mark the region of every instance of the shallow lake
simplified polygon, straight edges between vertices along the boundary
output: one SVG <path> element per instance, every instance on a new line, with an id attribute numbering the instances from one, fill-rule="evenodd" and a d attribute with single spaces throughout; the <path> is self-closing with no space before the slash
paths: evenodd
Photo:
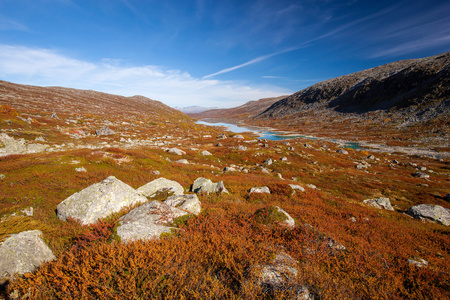
<path id="1" fill-rule="evenodd" d="M 240 126 L 233 124 L 221 122 L 214 123 L 205 121 L 199 121 L 196 123 L 209 126 L 217 126 L 226 127 L 226 130 L 236 133 L 251 132 L 257 133 L 259 135 L 258 139 L 265 139 L 274 141 L 298 138 L 308 139 L 315 140 L 319 139 L 343 144 L 343 146 L 347 148 L 359 149 L 362 147 L 358 143 L 350 142 L 342 142 L 337 140 L 320 138 L 315 137 L 311 136 L 299 135 L 289 134 L 291 135 L 285 135 L 281 132 L 277 132 L 269 131 L 265 129 L 260 127 L 246 126 Z"/>

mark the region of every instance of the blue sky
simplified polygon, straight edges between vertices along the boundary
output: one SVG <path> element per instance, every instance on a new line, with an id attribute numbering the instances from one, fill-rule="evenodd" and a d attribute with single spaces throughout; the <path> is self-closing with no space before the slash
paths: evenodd
<path id="1" fill-rule="evenodd" d="M 0 0 L 0 79 L 17 83 L 44 86 L 60 86 L 95 90 L 128 96 L 139 94 L 172 106 L 233 107 L 255 99 L 294 93 L 320 81 L 403 59 L 418 58 L 450 51 L 450 1 L 408 1 L 308 0 L 304 1 L 272 0 L 72 0 Z"/>

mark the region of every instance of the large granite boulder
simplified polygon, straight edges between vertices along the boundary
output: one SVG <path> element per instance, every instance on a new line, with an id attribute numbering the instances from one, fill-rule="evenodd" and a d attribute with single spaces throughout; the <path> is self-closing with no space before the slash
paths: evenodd
<path id="1" fill-rule="evenodd" d="M 437 222 L 446 226 L 450 226 L 450 210 L 438 205 L 428 204 L 421 204 L 411 207 L 407 212 L 407 214 L 415 218 L 420 219 L 428 219 Z"/>
<path id="2" fill-rule="evenodd" d="M 191 214 L 188 212 L 183 210 L 159 201 L 151 201 L 140 206 L 134 209 L 119 219 L 119 225 L 117 228 L 117 234 L 121 239 L 122 241 L 147 240 L 159 238 L 162 233 L 169 233 L 177 228 L 170 227 L 170 225 L 176 218 Z M 169 202 L 169 203 L 173 204 L 177 201 Z"/>
<path id="3" fill-rule="evenodd" d="M 394 211 L 394 209 L 391 204 L 389 198 L 381 197 L 374 199 L 367 199 L 363 201 L 363 203 L 369 206 L 371 206 L 379 209 L 383 209 L 387 210 Z"/>
<path id="4" fill-rule="evenodd" d="M 71 217 L 78 220 L 84 225 L 95 223 L 98 219 L 106 217 L 113 213 L 118 212 L 123 208 L 132 205 L 146 202 L 147 198 L 128 185 L 113 176 L 111 176 L 101 182 L 92 185 L 79 192 L 72 195 L 60 203 L 57 207 L 57 214 L 58 218 L 64 221 Z"/>
<path id="5" fill-rule="evenodd" d="M 138 188 L 136 191 L 141 194 L 147 197 L 154 197 L 158 195 L 158 193 L 165 193 L 177 195 L 183 195 L 184 189 L 178 182 L 166 179 L 167 178 L 158 178 Z"/>
<path id="6" fill-rule="evenodd" d="M 209 179 L 208 179 L 201 177 L 202 178 L 197 178 L 194 182 L 191 188 L 191 191 L 197 193 L 228 193 L 228 192 L 224 185 L 222 181 L 218 182 L 219 183 L 214 183 Z"/>
<path id="7" fill-rule="evenodd" d="M 42 263 L 54 260 L 56 258 L 51 250 L 41 238 L 42 232 L 38 230 L 33 230 L 29 231 L 25 231 L 18 234 L 13 234 L 0 245 L 0 279 L 12 279 L 15 274 L 19 274 L 20 275 L 28 272 L 32 272 L 42 264 Z"/>

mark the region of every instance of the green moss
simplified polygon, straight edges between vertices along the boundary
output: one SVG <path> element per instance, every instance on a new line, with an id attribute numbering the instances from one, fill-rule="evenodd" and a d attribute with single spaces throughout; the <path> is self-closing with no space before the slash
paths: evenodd
<path id="1" fill-rule="evenodd" d="M 184 215 L 174 219 L 171 224 L 170 226 L 176 227 L 178 228 L 184 225 L 187 225 L 188 221 L 194 216 L 190 214 L 185 214 L 187 215 Z"/>
<path id="2" fill-rule="evenodd" d="M 262 208 L 256 211 L 254 215 L 255 221 L 262 224 L 267 225 L 281 223 L 287 220 L 287 216 L 281 212 L 280 212 L 276 206 L 267 206 L 269 207 Z"/>

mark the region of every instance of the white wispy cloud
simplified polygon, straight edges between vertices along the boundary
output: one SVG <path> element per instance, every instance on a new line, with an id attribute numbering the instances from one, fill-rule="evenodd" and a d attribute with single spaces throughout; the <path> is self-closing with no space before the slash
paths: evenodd
<path id="1" fill-rule="evenodd" d="M 25 25 L 16 21 L 9 19 L 3 16 L 0 16 L 0 30 L 6 31 L 7 30 L 25 31 L 29 31 L 28 27 Z"/>
<path id="2" fill-rule="evenodd" d="M 236 106 L 250 100 L 292 93 L 293 91 L 271 86 L 251 86 L 241 82 L 194 78 L 187 72 L 165 68 L 161 66 L 150 65 L 138 66 L 130 66 L 119 60 L 104 59 L 96 63 L 88 62 L 72 58 L 53 50 L 6 45 L 0 45 L 0 78 L 18 83 L 46 86 L 60 86 L 84 89 L 89 89 L 127 96 L 139 94 L 165 103 L 171 106 L 181 106 L 192 105 L 226 107 Z"/>

